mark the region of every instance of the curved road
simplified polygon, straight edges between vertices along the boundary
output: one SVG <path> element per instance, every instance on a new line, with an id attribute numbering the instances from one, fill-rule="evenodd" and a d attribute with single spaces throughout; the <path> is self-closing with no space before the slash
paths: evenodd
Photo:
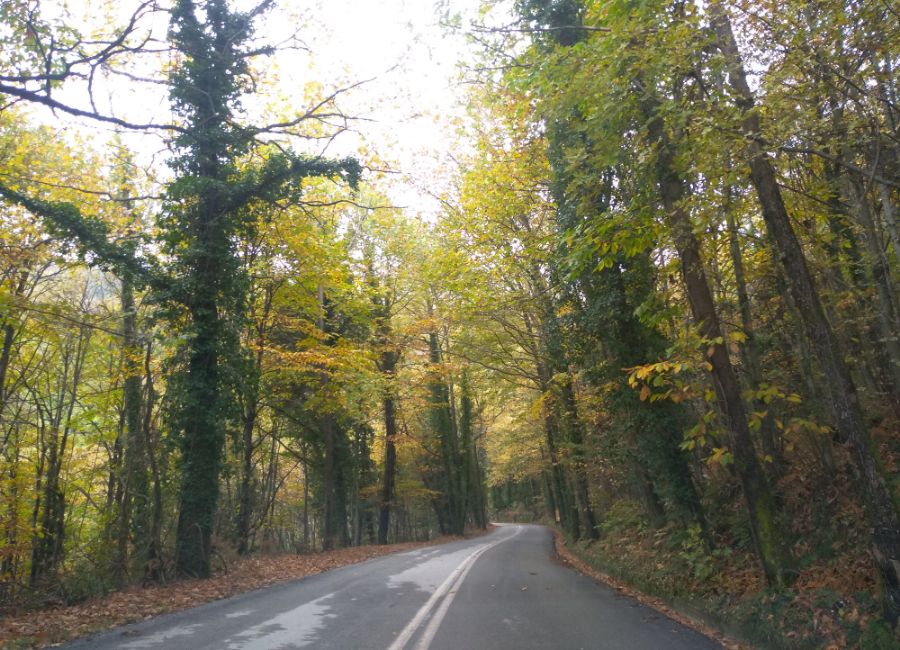
<path id="1" fill-rule="evenodd" d="M 716 642 L 554 561 L 552 536 L 545 527 L 529 525 L 502 525 L 486 536 L 387 556 L 124 627 L 70 644 L 67 649 L 266 650 L 308 648 L 335 650 L 459 650 L 590 649 L 665 650 L 721 648 Z"/>

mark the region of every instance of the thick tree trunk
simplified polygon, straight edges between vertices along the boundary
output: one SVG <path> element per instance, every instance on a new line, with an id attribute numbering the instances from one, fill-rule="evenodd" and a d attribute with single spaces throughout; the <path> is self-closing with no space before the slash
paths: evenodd
<path id="1" fill-rule="evenodd" d="M 581 538 L 594 540 L 599 537 L 594 511 L 591 502 L 589 490 L 589 481 L 585 456 L 585 444 L 583 427 L 577 409 L 577 405 L 571 378 L 566 372 L 566 381 L 561 388 L 562 396 L 562 409 L 567 426 L 570 441 L 572 445 L 572 459 L 575 493 L 579 519 Z"/>
<path id="2" fill-rule="evenodd" d="M 544 415 L 545 438 L 551 469 L 552 483 L 554 490 L 554 497 L 558 510 L 560 523 L 563 529 L 569 537 L 576 540 L 580 538 L 580 519 L 576 504 L 567 479 L 558 448 L 559 431 L 557 425 L 558 414 L 551 410 Z"/>
<path id="3" fill-rule="evenodd" d="M 337 502 L 336 495 L 337 489 L 335 441 L 335 428 L 333 418 L 327 415 L 320 419 L 320 428 L 323 438 L 324 447 L 322 477 L 323 507 L 322 546 L 324 550 L 330 550 L 340 546 L 339 533 L 339 523 L 337 519 Z"/>
<path id="4" fill-rule="evenodd" d="M 472 448 L 473 457 L 471 482 L 474 487 L 473 501 L 471 507 L 476 526 L 482 529 L 487 528 L 488 522 L 486 500 L 486 488 L 480 462 L 477 444 L 473 439 Z"/>
<path id="5" fill-rule="evenodd" d="M 463 371 L 461 382 L 459 427 L 462 450 L 463 464 L 463 475 L 466 509 L 474 525 L 480 528 L 486 527 L 483 499 L 483 487 L 481 483 L 478 457 L 474 437 L 474 417 L 470 383 L 467 372 Z"/>
<path id="6" fill-rule="evenodd" d="M 559 417 L 551 401 L 546 399 L 551 389 L 551 373 L 543 358 L 536 351 L 535 356 L 535 371 L 539 383 L 538 387 L 544 397 L 543 426 L 549 466 L 548 477 L 549 494 L 551 498 L 551 512 L 557 522 L 570 539 L 579 539 L 579 520 L 573 497 L 569 492 L 564 470 L 558 449 L 560 435 L 558 428 Z M 544 347 L 545 341 L 539 334 L 531 316 L 528 312 L 523 312 L 523 319 L 528 335 L 536 341 L 536 348 Z"/>
<path id="7" fill-rule="evenodd" d="M 655 529 L 661 528 L 666 522 L 665 512 L 658 496 L 653 488 L 653 484 L 647 473 L 635 458 L 631 463 L 631 472 L 635 485 L 646 515 L 649 527 Z"/>
<path id="8" fill-rule="evenodd" d="M 218 412 L 220 380 L 218 345 L 221 327 L 217 306 L 212 296 L 201 295 L 191 309 L 192 323 L 195 331 L 191 347 L 186 380 L 183 413 L 183 434 L 181 440 L 182 477 L 176 539 L 176 570 L 179 575 L 187 577 L 208 577 L 210 573 L 211 541 L 219 489 L 218 485 L 225 434 Z"/>
<path id="9" fill-rule="evenodd" d="M 339 520 L 338 509 L 338 475 L 337 428 L 333 416 L 329 413 L 323 413 L 319 420 L 319 425 L 323 446 L 322 489 L 323 517 L 322 544 L 323 550 L 330 550 L 342 546 L 341 527 L 347 525 Z M 323 285 L 318 287 L 318 298 L 320 314 L 318 323 L 319 329 L 323 336 L 328 336 L 328 306 Z M 318 385 L 321 391 L 325 391 L 329 383 L 329 377 L 323 371 Z"/>

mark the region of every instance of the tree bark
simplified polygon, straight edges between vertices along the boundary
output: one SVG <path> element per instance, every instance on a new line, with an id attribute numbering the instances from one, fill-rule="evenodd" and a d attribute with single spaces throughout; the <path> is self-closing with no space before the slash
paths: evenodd
<path id="1" fill-rule="evenodd" d="M 320 419 L 320 430 L 322 435 L 323 445 L 322 489 L 323 493 L 323 550 L 330 550 L 340 546 L 339 523 L 337 519 L 337 481 L 335 427 L 334 418 L 328 413 L 324 413 Z M 320 285 L 318 289 L 318 297 L 320 313 L 319 320 L 319 329 L 323 336 L 327 334 L 326 312 L 327 308 L 324 288 Z M 324 390 L 328 383 L 328 379 L 323 372 L 320 381 L 320 389 Z"/>

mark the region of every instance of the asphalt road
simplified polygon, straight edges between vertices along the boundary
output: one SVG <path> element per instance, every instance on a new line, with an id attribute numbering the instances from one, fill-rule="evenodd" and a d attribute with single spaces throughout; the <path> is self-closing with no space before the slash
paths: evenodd
<path id="1" fill-rule="evenodd" d="M 486 536 L 387 556 L 113 630 L 66 646 L 72 648 L 132 650 L 153 649 L 180 650 L 267 650 L 305 648 L 328 650 L 471 650 L 580 649 L 667 650 L 720 648 L 719 644 L 553 560 L 552 534 L 544 527 L 528 525 L 502 525 Z"/>

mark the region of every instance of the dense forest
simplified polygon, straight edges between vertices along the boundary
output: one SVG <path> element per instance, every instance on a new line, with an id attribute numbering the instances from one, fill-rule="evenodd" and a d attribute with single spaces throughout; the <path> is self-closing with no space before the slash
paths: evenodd
<path id="1" fill-rule="evenodd" d="M 605 571 L 673 602 L 686 603 L 760 643 L 796 647 L 893 647 L 900 613 L 900 102 L 900 9 L 887 0 L 526 0 L 485 2 L 475 21 L 442 3 L 443 28 L 468 37 L 472 58 L 459 69 L 470 113 L 459 125 L 452 188 L 439 191 L 440 212 L 430 216 L 393 204 L 390 164 L 364 150 L 350 157 L 332 155 L 332 143 L 366 122 L 341 110 L 342 90 L 310 83 L 302 108 L 281 100 L 265 66 L 280 46 L 258 27 L 276 2 L 241 8 L 226 0 L 127 3 L 127 15 L 80 29 L 60 9 L 32 0 L 3 0 L 0 20 L 0 608 L 69 603 L 131 585 L 209 576 L 228 554 L 300 553 L 462 534 L 494 518 L 555 524 L 574 551 Z M 94 100 L 93 85 L 100 78 L 151 88 L 165 116 L 146 120 Z M 151 165 L 140 162 L 147 146 L 163 149 Z"/>

